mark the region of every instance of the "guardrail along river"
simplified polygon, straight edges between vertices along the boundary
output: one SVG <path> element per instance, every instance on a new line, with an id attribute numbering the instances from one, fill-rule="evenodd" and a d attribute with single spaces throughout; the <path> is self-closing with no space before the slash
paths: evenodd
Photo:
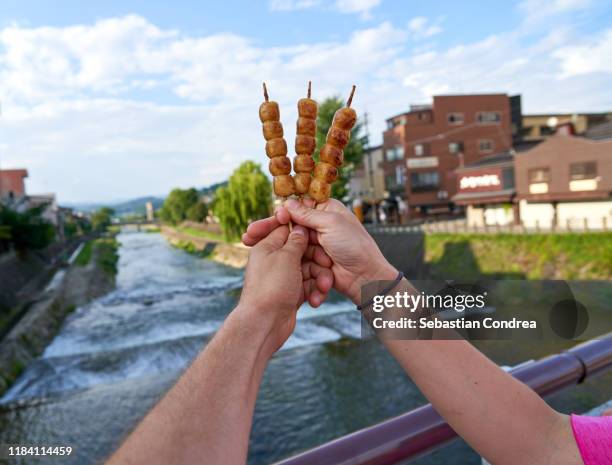
<path id="1" fill-rule="evenodd" d="M 121 233 L 118 238 L 121 243 L 117 288 L 110 294 L 78 309 L 68 317 L 58 335 L 40 358 L 31 364 L 0 401 L 0 443 L 73 446 L 73 456 L 56 461 L 63 464 L 92 464 L 101 460 L 113 451 L 125 436 L 165 392 L 216 331 L 236 303 L 242 281 L 242 272 L 188 254 L 172 247 L 159 234 Z M 359 315 L 348 301 L 336 297 L 316 310 L 306 306 L 299 311 L 296 332 L 270 362 L 258 398 L 250 447 L 249 464 L 266 464 L 419 406 L 427 401 L 376 341 L 360 339 Z M 553 404 L 564 409 L 581 411 L 608 400 L 611 377 L 607 375 L 553 397 Z M 492 344 L 486 350 L 498 363 L 511 364 L 552 353 L 555 349 L 522 346 L 509 342 Z M 458 442 L 414 463 L 477 464 L 480 460 L 465 444 Z M 10 463 L 38 463 L 29 459 Z"/>

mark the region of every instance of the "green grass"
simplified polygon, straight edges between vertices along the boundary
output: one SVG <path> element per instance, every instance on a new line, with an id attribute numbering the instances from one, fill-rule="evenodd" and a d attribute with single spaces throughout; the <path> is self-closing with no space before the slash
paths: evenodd
<path id="1" fill-rule="evenodd" d="M 189 227 L 185 227 L 177 226 L 175 229 L 179 232 L 197 237 L 208 239 L 219 242 L 224 242 L 225 240 L 222 234 L 206 231 L 195 228 Z"/>
<path id="2" fill-rule="evenodd" d="M 557 279 L 580 280 L 612 279 L 612 233 L 533 234 L 442 234 L 433 233 L 425 236 L 425 258 L 434 276 L 450 278 L 476 279 L 484 274 L 488 275 L 532 279 Z"/>
<path id="3" fill-rule="evenodd" d="M 106 273 L 114 275 L 117 273 L 117 265 L 119 257 L 118 252 L 119 242 L 113 237 L 109 238 L 101 238 L 94 241 L 97 262 Z"/>
<path id="4" fill-rule="evenodd" d="M 93 241 L 89 241 L 85 243 L 85 244 L 78 255 L 75 260 L 75 264 L 78 266 L 84 266 L 88 265 L 91 260 L 93 249 Z"/>

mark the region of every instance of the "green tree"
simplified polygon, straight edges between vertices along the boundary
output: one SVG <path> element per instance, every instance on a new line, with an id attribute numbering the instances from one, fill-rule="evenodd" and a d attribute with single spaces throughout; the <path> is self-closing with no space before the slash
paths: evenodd
<path id="1" fill-rule="evenodd" d="M 230 177 L 227 186 L 218 188 L 215 192 L 215 199 L 213 205 L 214 214 L 219 218 L 226 240 L 238 240 L 251 221 L 268 216 L 271 211 L 271 185 L 269 180 L 262 170 L 260 165 L 252 161 L 246 161 L 237 168 Z"/>
<path id="2" fill-rule="evenodd" d="M 96 231 L 104 231 L 107 227 L 111 225 L 113 215 L 115 213 L 113 209 L 108 207 L 103 207 L 92 214 L 91 221 L 92 229 Z"/>
<path id="3" fill-rule="evenodd" d="M 367 143 L 367 135 L 359 135 L 362 131 L 362 123 L 358 121 L 351 132 L 351 137 L 349 142 L 344 150 L 344 162 L 342 167 L 339 171 L 339 176 L 332 186 L 332 197 L 341 199 L 347 195 L 348 191 L 348 183 L 352 173 L 355 168 L 362 160 L 364 148 Z M 325 143 L 328 130 L 331 126 L 334 114 L 337 110 L 345 105 L 345 102 L 338 97 L 331 97 L 324 100 L 319 106 L 317 121 L 317 149 L 314 155 L 315 161 L 319 162 L 319 152 L 321 148 Z"/>
<path id="4" fill-rule="evenodd" d="M 188 220 L 195 222 L 205 222 L 206 218 L 208 214 L 208 207 L 205 202 L 199 201 L 191 206 L 187 211 L 186 215 Z"/>
<path id="5" fill-rule="evenodd" d="M 197 190 L 193 188 L 182 190 L 184 189 L 174 188 L 165 200 L 163 205 L 159 213 L 160 218 L 165 222 L 175 225 L 183 221 L 187 218 L 187 212 L 194 204 L 198 203 L 199 199 Z"/>
<path id="6" fill-rule="evenodd" d="M 17 212 L 4 206 L 0 206 L 0 228 L 4 231 L 0 240 L 0 249 L 5 249 L 11 246 L 18 250 L 40 249 L 45 247 L 51 243 L 55 236 L 55 227 L 41 216 L 47 205 L 42 205 L 28 210 L 22 213 Z"/>

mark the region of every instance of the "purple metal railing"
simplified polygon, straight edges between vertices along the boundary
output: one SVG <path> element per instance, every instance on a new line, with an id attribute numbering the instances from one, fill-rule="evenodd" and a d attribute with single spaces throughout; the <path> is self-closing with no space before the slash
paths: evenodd
<path id="1" fill-rule="evenodd" d="M 342 437 L 277 463 L 276 465 L 391 465 L 424 455 L 457 438 L 456 434 L 435 411 L 430 404 L 421 407 L 401 415 Z M 510 371 L 513 376 L 528 385 L 537 393 L 544 396 L 581 382 L 585 379 L 612 367 L 612 335 L 604 338 L 583 343 L 565 352 L 522 365 Z"/>

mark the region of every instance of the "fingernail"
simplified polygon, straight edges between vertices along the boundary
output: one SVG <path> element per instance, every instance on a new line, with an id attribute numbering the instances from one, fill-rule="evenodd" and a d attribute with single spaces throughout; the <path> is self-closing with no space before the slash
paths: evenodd
<path id="1" fill-rule="evenodd" d="M 307 230 L 302 226 L 298 225 L 294 225 L 292 231 L 295 235 L 296 234 L 304 236 L 307 236 Z"/>
<path id="2" fill-rule="evenodd" d="M 300 204 L 297 200 L 290 198 L 284 204 L 285 207 L 289 209 L 295 209 L 299 208 Z"/>

